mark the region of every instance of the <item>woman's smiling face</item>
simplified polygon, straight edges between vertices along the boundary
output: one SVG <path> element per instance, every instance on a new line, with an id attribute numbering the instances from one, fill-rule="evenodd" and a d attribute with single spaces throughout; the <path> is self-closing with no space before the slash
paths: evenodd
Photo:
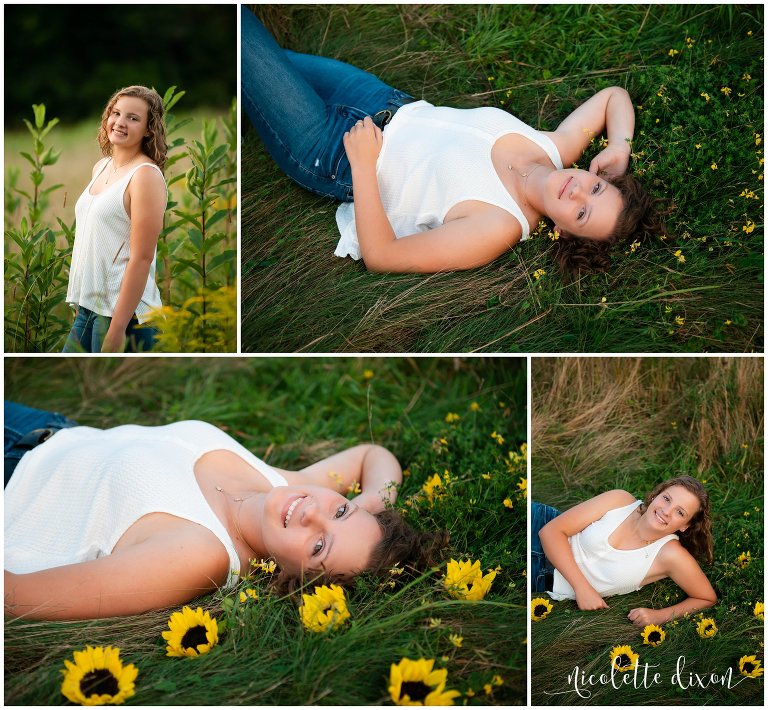
<path id="1" fill-rule="evenodd" d="M 566 169 L 550 172 L 545 185 L 545 191 L 543 207 L 546 215 L 555 222 L 556 229 L 575 237 L 586 237 L 596 240 L 606 240 L 613 232 L 619 215 L 624 208 L 624 201 L 618 189 L 603 178 L 593 173 L 579 169 Z"/>
<path id="2" fill-rule="evenodd" d="M 644 515 L 652 527 L 667 534 L 685 530 L 700 509 L 700 503 L 697 496 L 680 485 L 674 485 L 665 489 L 651 501 Z"/>
<path id="3" fill-rule="evenodd" d="M 344 576 L 350 576 L 365 569 L 373 549 L 382 538 L 381 528 L 373 515 L 333 490 L 314 486 L 283 486 L 272 489 L 265 500 L 261 525 L 261 539 L 268 552 L 277 562 L 281 569 L 291 574 L 311 573 L 325 571 Z"/>
<path id="4" fill-rule="evenodd" d="M 120 96 L 113 105 L 106 119 L 106 131 L 108 139 L 113 146 L 130 147 L 140 145 L 147 132 L 149 107 L 143 99 L 131 96 Z"/>

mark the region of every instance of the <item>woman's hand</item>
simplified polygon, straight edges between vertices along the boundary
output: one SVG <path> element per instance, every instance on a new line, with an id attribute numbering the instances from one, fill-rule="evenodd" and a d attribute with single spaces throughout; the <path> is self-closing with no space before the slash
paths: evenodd
<path id="1" fill-rule="evenodd" d="M 657 610 L 646 608 L 636 608 L 629 611 L 628 618 L 637 628 L 643 628 L 650 624 L 660 625 L 666 623 L 669 619 L 669 614 L 663 610 Z"/>
<path id="2" fill-rule="evenodd" d="M 101 347 L 101 353 L 124 353 L 126 341 L 125 331 L 122 332 L 115 328 L 110 327 L 108 330 Z"/>
<path id="3" fill-rule="evenodd" d="M 628 143 L 626 147 L 612 146 L 610 145 L 599 153 L 590 163 L 589 171 L 596 174 L 602 173 L 608 178 L 617 177 L 626 173 L 628 168 L 631 151 Z"/>
<path id="4" fill-rule="evenodd" d="M 343 143 L 352 169 L 375 165 L 383 143 L 383 134 L 380 128 L 375 125 L 371 117 L 366 116 L 364 120 L 357 122 L 349 131 L 344 134 Z"/>
<path id="5" fill-rule="evenodd" d="M 576 593 L 576 601 L 580 610 L 596 610 L 609 608 L 606 602 L 596 590 L 590 586 L 587 588 L 580 589 L 574 593 Z"/>

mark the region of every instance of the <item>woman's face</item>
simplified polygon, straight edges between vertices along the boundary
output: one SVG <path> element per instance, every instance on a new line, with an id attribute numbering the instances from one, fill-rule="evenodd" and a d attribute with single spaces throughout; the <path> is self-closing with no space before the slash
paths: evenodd
<path id="1" fill-rule="evenodd" d="M 674 485 L 664 490 L 651 501 L 644 515 L 651 526 L 665 534 L 669 534 L 685 530 L 693 517 L 697 514 L 700 508 L 699 498 L 681 485 Z"/>
<path id="2" fill-rule="evenodd" d="M 554 170 L 545 181 L 544 211 L 547 216 L 554 221 L 557 230 L 576 237 L 586 237 L 597 240 L 607 239 L 613 232 L 618 216 L 624 208 L 623 200 L 618 189 L 598 175 L 581 169 Z"/>
<path id="3" fill-rule="evenodd" d="M 140 145 L 148 130 L 148 121 L 149 107 L 143 99 L 131 96 L 120 96 L 113 105 L 111 110 L 106 120 L 106 130 L 108 139 L 114 147 L 133 147 Z"/>
<path id="4" fill-rule="evenodd" d="M 261 522 L 262 541 L 268 552 L 284 571 L 293 574 L 327 571 L 342 575 L 351 575 L 365 569 L 372 550 L 382 538 L 381 528 L 372 514 L 332 490 L 314 486 L 290 487 L 274 487 L 266 497 Z"/>

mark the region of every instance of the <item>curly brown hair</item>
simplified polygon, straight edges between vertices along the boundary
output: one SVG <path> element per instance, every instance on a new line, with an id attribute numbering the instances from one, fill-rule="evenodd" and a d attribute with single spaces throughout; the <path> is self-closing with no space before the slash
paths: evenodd
<path id="1" fill-rule="evenodd" d="M 373 549 L 365 567 L 360 573 L 366 573 L 376 577 L 388 575 L 388 570 L 397 566 L 408 576 L 416 576 L 438 562 L 438 555 L 448 544 L 450 534 L 446 531 L 433 532 L 416 530 L 394 509 L 387 509 L 374 515 L 382 531 L 382 538 Z M 315 585 L 330 584 L 350 585 L 356 576 L 342 575 L 326 572 L 302 578 L 281 570 L 272 580 L 270 587 L 279 593 L 294 595 L 298 589 L 310 581 Z"/>
<path id="2" fill-rule="evenodd" d="M 164 107 L 162 97 L 153 89 L 138 85 L 133 85 L 119 90 L 110 98 L 102 114 L 101 122 L 98 134 L 98 140 L 103 156 L 112 156 L 112 146 L 108 138 L 106 126 L 107 121 L 117 100 L 125 95 L 142 99 L 148 106 L 148 120 L 147 135 L 142 139 L 142 151 L 163 171 L 166 162 L 167 153 L 166 130 L 164 120 Z"/>
<path id="3" fill-rule="evenodd" d="M 683 475 L 666 480 L 655 487 L 645 498 L 643 502 L 638 508 L 640 515 L 644 513 L 653 499 L 669 488 L 676 485 L 681 486 L 696 496 L 699 502 L 700 507 L 696 514 L 692 517 L 686 529 L 677 533 L 681 543 L 693 556 L 710 564 L 713 560 L 713 541 L 711 527 L 711 512 L 709 496 L 705 488 L 701 482 L 691 476 Z"/>
<path id="4" fill-rule="evenodd" d="M 618 218 L 612 234 L 605 240 L 596 240 L 563 234 L 553 244 L 553 255 L 563 272 L 572 275 L 577 275 L 581 272 L 592 272 L 605 271 L 611 263 L 610 250 L 614 246 L 635 241 L 640 241 L 665 232 L 666 228 L 664 217 L 670 210 L 661 211 L 660 205 L 663 201 L 650 195 L 639 180 L 630 174 L 625 174 L 608 180 L 613 185 L 617 187 L 623 199 L 624 207 Z"/>

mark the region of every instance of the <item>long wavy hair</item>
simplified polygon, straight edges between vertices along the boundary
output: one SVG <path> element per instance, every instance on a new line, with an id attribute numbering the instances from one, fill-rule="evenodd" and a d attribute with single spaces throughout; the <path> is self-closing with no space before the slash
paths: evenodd
<path id="1" fill-rule="evenodd" d="M 576 277 L 581 271 L 586 273 L 604 271 L 611 265 L 610 251 L 613 247 L 643 240 L 666 233 L 665 217 L 672 209 L 668 207 L 662 208 L 663 200 L 652 197 L 636 177 L 626 174 L 607 180 L 619 190 L 624 202 L 624 208 L 619 215 L 612 234 L 607 239 L 597 240 L 563 234 L 553 244 L 553 255 L 563 272 Z"/>
<path id="2" fill-rule="evenodd" d="M 148 118 L 147 135 L 142 140 L 142 151 L 163 171 L 167 157 L 167 149 L 166 132 L 164 120 L 164 109 L 162 97 L 153 89 L 138 85 L 133 85 L 119 90 L 110 98 L 102 114 L 101 123 L 98 133 L 98 140 L 103 156 L 112 156 L 112 145 L 109 140 L 106 125 L 113 108 L 118 99 L 124 96 L 136 97 L 143 100 L 148 105 Z"/>
<path id="3" fill-rule="evenodd" d="M 420 574 L 438 562 L 439 553 L 448 545 L 449 535 L 447 531 L 430 532 L 417 530 L 407 523 L 399 513 L 392 509 L 387 509 L 374 515 L 382 531 L 382 538 L 373 549 L 366 566 L 360 573 L 366 573 L 376 577 L 389 576 L 389 570 L 396 567 L 403 570 L 403 576 L 412 577 Z M 302 577 L 281 570 L 273 579 L 269 585 L 279 593 L 294 595 L 297 590 L 309 581 L 317 585 L 328 584 L 350 585 L 354 580 L 354 576 L 342 576 L 328 572 Z"/>
<path id="4" fill-rule="evenodd" d="M 681 543 L 693 556 L 710 564 L 713 560 L 713 541 L 711 529 L 711 513 L 709 495 L 701 482 L 690 476 L 684 475 L 666 480 L 655 487 L 651 492 L 647 494 L 643 502 L 638 508 L 640 513 L 644 514 L 652 500 L 669 488 L 676 485 L 681 486 L 697 497 L 700 507 L 696 514 L 691 518 L 686 529 L 677 533 Z"/>

